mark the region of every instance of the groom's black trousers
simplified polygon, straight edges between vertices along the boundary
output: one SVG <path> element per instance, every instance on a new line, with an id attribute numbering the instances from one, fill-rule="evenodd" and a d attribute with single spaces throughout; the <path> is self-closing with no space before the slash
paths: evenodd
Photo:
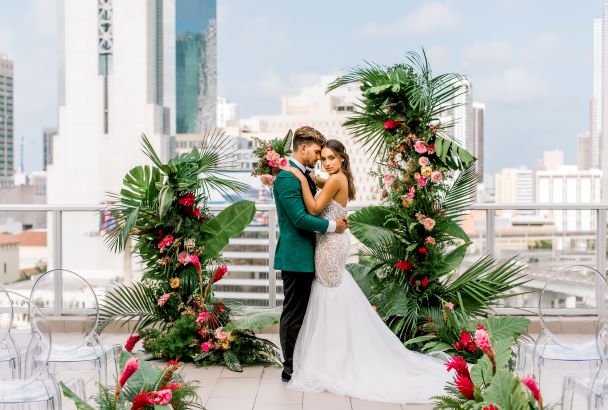
<path id="1" fill-rule="evenodd" d="M 293 357 L 294 349 L 299 331 L 302 325 L 306 311 L 311 289 L 312 283 L 315 277 L 314 272 L 302 272 L 282 271 L 283 286 L 284 296 L 283 309 L 280 320 L 280 339 L 284 360 L 284 370 L 290 374 L 293 372 Z"/>

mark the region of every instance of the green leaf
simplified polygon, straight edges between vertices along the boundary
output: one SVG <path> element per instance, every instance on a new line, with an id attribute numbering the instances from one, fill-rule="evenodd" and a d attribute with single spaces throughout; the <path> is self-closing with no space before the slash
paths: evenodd
<path id="1" fill-rule="evenodd" d="M 162 218 L 166 215 L 167 212 L 170 208 L 175 198 L 175 194 L 172 188 L 168 185 L 164 185 L 161 189 L 159 195 L 159 217 Z"/>
<path id="2" fill-rule="evenodd" d="M 237 372 L 242 372 L 243 370 L 241 365 L 235 353 L 231 350 L 225 350 L 223 355 L 226 366 L 232 371 Z"/>
<path id="3" fill-rule="evenodd" d="M 468 243 L 471 242 L 469 237 L 462 228 L 459 224 L 451 220 L 447 220 L 444 225 L 443 223 L 440 228 L 442 232 L 455 238 L 461 239 Z"/>
<path id="4" fill-rule="evenodd" d="M 89 405 L 70 389 L 62 382 L 58 382 L 63 392 L 64 396 L 72 400 L 76 406 L 78 410 L 96 410 L 91 406 Z"/>
<path id="5" fill-rule="evenodd" d="M 476 364 L 472 368 L 470 374 L 474 385 L 478 387 L 478 388 L 490 382 L 493 376 L 492 371 L 492 365 L 490 359 L 485 355 L 478 360 Z"/>
<path id="6" fill-rule="evenodd" d="M 154 405 L 154 409 L 157 410 L 171 410 L 172 408 L 171 406 L 167 405 Z"/>
<path id="7" fill-rule="evenodd" d="M 406 341 L 403 345 L 407 347 L 411 345 L 432 340 L 437 338 L 437 336 L 433 334 L 426 334 L 428 335 L 424 335 L 413 338 Z"/>
<path id="8" fill-rule="evenodd" d="M 291 148 L 293 139 L 293 133 L 291 129 L 287 132 L 287 133 L 283 140 L 283 151 L 286 152 L 291 152 Z"/>
<path id="9" fill-rule="evenodd" d="M 490 385 L 485 392 L 485 401 L 493 404 L 497 406 L 501 409 L 518 410 L 529 410 L 528 400 L 526 395 L 519 380 L 509 371 L 502 369 L 496 372 L 497 373 L 492 380 Z"/>
<path id="10" fill-rule="evenodd" d="M 102 332 L 108 324 L 118 319 L 137 319 L 137 323 L 132 331 L 135 333 L 145 327 L 161 321 L 155 296 L 154 291 L 147 282 L 135 282 L 128 285 L 117 283 L 108 290 L 104 299 L 101 301 L 99 311 L 99 321 L 96 329 L 98 333 Z"/>
<path id="11" fill-rule="evenodd" d="M 390 208 L 383 206 L 369 206 L 356 212 L 348 218 L 350 231 L 359 241 L 365 245 L 370 247 L 382 242 L 388 242 L 396 240 L 394 229 L 394 223 L 387 222 L 387 217 L 391 215 Z"/>
<path id="12" fill-rule="evenodd" d="M 231 332 L 237 330 L 245 330 L 258 331 L 266 329 L 278 323 L 282 312 L 282 308 L 278 308 L 272 309 L 265 308 L 253 310 L 244 314 L 238 319 L 234 320 L 224 327 L 225 332 Z"/>
<path id="13" fill-rule="evenodd" d="M 213 259 L 227 246 L 231 238 L 241 233 L 252 221 L 256 210 L 254 202 L 242 200 L 234 203 L 203 225 L 203 230 L 209 234 L 204 243 L 204 250 L 201 254 L 201 259 Z"/>
<path id="14" fill-rule="evenodd" d="M 492 316 L 481 321 L 490 336 L 492 340 L 501 340 L 505 339 L 514 341 L 527 331 L 530 323 L 530 320 L 526 318 L 514 316 L 506 316 L 500 317 Z"/>
<path id="15" fill-rule="evenodd" d="M 437 269 L 437 273 L 445 273 L 450 272 L 456 269 L 462 262 L 466 254 L 466 252 L 470 244 L 466 243 L 457 247 L 447 254 L 444 258 L 443 264 Z"/>

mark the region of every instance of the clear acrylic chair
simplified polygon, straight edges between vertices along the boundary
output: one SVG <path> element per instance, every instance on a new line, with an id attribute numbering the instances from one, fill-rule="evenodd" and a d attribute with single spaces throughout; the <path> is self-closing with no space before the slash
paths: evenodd
<path id="1" fill-rule="evenodd" d="M 61 409 L 61 393 L 53 375 L 49 372 L 48 365 L 52 343 L 52 338 L 49 324 L 43 313 L 25 297 L 14 292 L 5 291 L 6 298 L 0 299 L 0 307 L 3 311 L 10 307 L 13 312 L 13 319 L 11 325 L 11 335 L 16 347 L 22 354 L 19 373 L 16 377 L 6 372 L 0 372 L 0 408 L 32 408 Z M 80 379 L 67 381 L 78 394 L 83 397 L 84 382 Z"/>
<path id="2" fill-rule="evenodd" d="M 0 285 L 0 364 L 4 363 L 8 363 L 13 377 L 19 377 L 21 357 L 11 333 L 11 327 L 14 315 L 12 304 L 5 288 Z"/>
<path id="3" fill-rule="evenodd" d="M 578 402 L 574 407 L 574 396 L 576 392 L 587 400 L 587 408 L 596 410 L 603 409 L 608 409 L 608 281 L 598 278 L 597 301 L 598 317 L 595 336 L 597 350 L 601 363 L 593 377 L 585 378 L 570 376 L 566 377 L 563 384 L 561 401 L 563 410 L 569 410 L 582 408 Z"/>
<path id="4" fill-rule="evenodd" d="M 582 301 L 578 307 L 597 308 L 600 318 L 606 312 L 602 302 L 604 295 L 608 295 L 608 286 L 604 277 L 594 268 L 582 265 L 573 265 L 559 271 L 549 280 L 545 284 L 539 295 L 538 311 L 541 328 L 540 333 L 533 345 L 522 345 L 519 350 L 517 370 L 519 374 L 532 372 L 540 385 L 542 381 L 543 370 L 548 361 L 565 367 L 570 366 L 574 363 L 582 364 L 588 367 L 590 378 L 601 364 L 601 358 L 598 352 L 595 335 L 583 336 L 577 336 L 575 341 L 561 335 L 554 334 L 550 329 L 548 321 L 548 309 L 559 308 L 559 301 L 564 294 L 570 296 L 567 282 L 563 279 L 575 277 L 580 281 L 585 282 L 594 289 L 586 299 Z"/>
<path id="5" fill-rule="evenodd" d="M 95 366 L 99 382 L 107 385 L 109 381 L 108 376 L 108 359 L 113 360 L 116 372 L 118 368 L 118 362 L 121 349 L 121 345 L 104 345 L 96 331 L 99 318 L 99 309 L 97 296 L 93 288 L 80 274 L 64 269 L 55 269 L 45 273 L 37 279 L 31 291 L 30 298 L 35 305 L 44 309 L 57 304 L 62 304 L 62 312 L 66 320 L 66 328 L 70 335 L 70 344 L 54 343 L 49 359 L 49 363 L 52 372 L 56 373 L 58 366 L 79 363 L 89 363 Z M 61 292 L 61 299 L 55 297 L 57 292 Z M 68 331 L 75 331 L 75 335 Z"/>

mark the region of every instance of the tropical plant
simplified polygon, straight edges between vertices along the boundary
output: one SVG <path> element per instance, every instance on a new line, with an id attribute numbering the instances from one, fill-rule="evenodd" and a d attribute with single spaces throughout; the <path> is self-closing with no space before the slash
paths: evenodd
<path id="1" fill-rule="evenodd" d="M 279 171 L 289 165 L 287 157 L 292 154 L 291 149 L 293 134 L 290 129 L 284 138 L 276 138 L 269 141 L 265 141 L 258 138 L 253 138 L 256 146 L 254 150 L 254 155 L 259 159 L 251 172 L 253 176 L 259 176 L 262 183 L 270 188 L 272 193 L 272 188 L 274 184 L 274 180 Z"/>
<path id="2" fill-rule="evenodd" d="M 255 203 L 242 200 L 234 203 L 215 216 L 208 211 L 206 204 L 209 193 L 214 190 L 229 195 L 243 191 L 247 185 L 221 175 L 221 171 L 230 167 L 233 153 L 229 140 L 222 133 L 212 132 L 205 135 L 201 148 L 177 156 L 166 163 L 162 162 L 145 136 L 143 138 L 143 150 L 154 165 L 139 166 L 130 170 L 124 178 L 123 187 L 119 194 L 110 194 L 115 202 L 108 209 L 114 219 L 105 241 L 113 251 L 122 251 L 130 239 L 134 240 L 133 251 L 141 260 L 144 268 L 141 283 L 116 284 L 109 290 L 100 308 L 99 332 L 116 319 L 135 320 L 134 335 L 127 344 L 132 346 L 134 338 L 143 337 L 145 349 L 156 357 L 166 359 L 177 357 L 203 364 L 217 363 L 207 350 L 216 350 L 230 368 L 236 370 L 241 368 L 234 363 L 273 363 L 278 355 L 276 347 L 271 342 L 256 338 L 251 329 L 240 329 L 219 340 L 215 335 L 226 333 L 221 330 L 232 322 L 231 308 L 214 297 L 213 287 L 227 272 L 221 253 L 231 238 L 241 233 L 252 221 L 255 211 Z M 271 312 L 265 316 L 267 322 L 277 323 L 279 313 Z"/>
<path id="3" fill-rule="evenodd" d="M 432 75 L 424 50 L 422 54 L 408 53 L 406 62 L 389 67 L 372 64 L 356 68 L 330 84 L 328 91 L 350 83 L 360 84 L 362 99 L 353 115 L 343 124 L 380 164 L 370 175 L 378 179 L 384 204 L 361 209 L 349 218 L 351 232 L 363 244 L 358 265 L 350 265 L 349 269 L 391 329 L 404 341 L 426 335 L 430 340 L 437 332 L 436 326 L 424 326 L 442 316 L 446 305 L 455 309 L 464 321 L 472 317 L 487 315 L 491 307 L 524 283 L 523 266 L 515 259 L 499 263 L 490 255 L 485 256 L 460 273 L 456 273 L 464 258 L 471 241 L 459 224 L 473 201 L 476 190 L 475 158 L 448 134 L 454 123 L 440 123 L 440 114 L 457 107 L 456 98 L 466 92 L 467 78 L 458 74 Z M 412 346 L 420 349 L 422 344 L 418 343 Z"/>
<path id="4" fill-rule="evenodd" d="M 434 397 L 436 409 L 471 410 L 498 410 L 502 409 L 525 410 L 542 410 L 548 408 L 543 402 L 543 398 L 536 382 L 532 376 L 520 378 L 513 374 L 509 367 L 515 340 L 506 328 L 493 333 L 490 329 L 486 329 L 483 324 L 478 324 L 472 340 L 483 354 L 471 368 L 461 356 L 453 356 L 446 364 L 447 371 L 455 371 L 455 377 L 452 383 L 445 387 L 446 394 Z"/>
<path id="5" fill-rule="evenodd" d="M 88 404 L 61 382 L 61 387 L 65 396 L 74 401 L 77 409 L 82 410 L 141 410 L 164 409 L 184 410 L 193 409 L 204 409 L 201 401 L 196 392 L 197 385 L 184 381 L 177 371 L 181 365 L 178 361 L 170 361 L 165 368 L 160 369 L 129 354 L 123 352 L 121 356 L 120 375 L 115 386 L 99 385 L 99 394 L 93 397 L 95 407 Z"/>

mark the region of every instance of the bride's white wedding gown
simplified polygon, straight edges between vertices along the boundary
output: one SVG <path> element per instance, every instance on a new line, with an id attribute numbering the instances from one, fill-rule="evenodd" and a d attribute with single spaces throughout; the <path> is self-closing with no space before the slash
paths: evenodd
<path id="1" fill-rule="evenodd" d="M 443 388 L 450 378 L 442 361 L 406 349 L 402 343 L 382 321 L 345 267 L 345 263 L 350 252 L 349 235 L 330 233 L 317 236 L 315 255 L 316 278 L 313 284 L 305 318 L 297 339 L 293 361 L 293 375 L 287 387 L 310 392 L 326 391 L 340 395 L 346 395 L 366 400 L 399 403 L 427 403 L 432 395 L 444 394 Z M 345 209 L 333 199 L 319 216 L 332 221 L 346 213 Z"/>

